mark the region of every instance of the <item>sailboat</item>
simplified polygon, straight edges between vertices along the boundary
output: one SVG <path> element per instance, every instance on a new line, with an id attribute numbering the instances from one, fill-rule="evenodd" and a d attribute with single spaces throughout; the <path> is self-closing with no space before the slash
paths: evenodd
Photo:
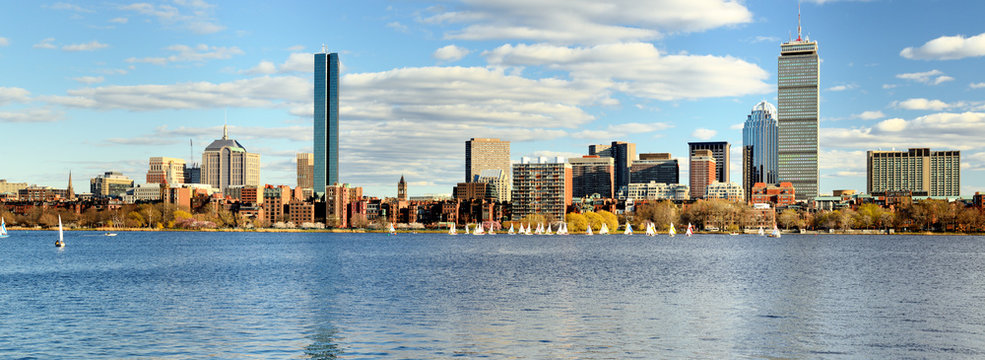
<path id="1" fill-rule="evenodd" d="M 493 223 L 489 225 L 489 231 L 488 229 L 487 235 L 495 235 Z"/>
<path id="2" fill-rule="evenodd" d="M 689 222 L 685 235 L 689 237 L 692 236 L 693 232 L 693 228 L 691 224 Z"/>
<path id="3" fill-rule="evenodd" d="M 601 228 L 599 231 L 599 235 L 607 235 L 609 234 L 609 230 L 606 223 L 603 223 Z"/>
<path id="4" fill-rule="evenodd" d="M 668 234 L 670 237 L 674 237 L 676 234 L 676 230 L 673 223 L 672 224 L 671 222 L 670 227 Z"/>
<path id="5" fill-rule="evenodd" d="M 59 235 L 58 239 L 55 243 L 55 246 L 61 248 L 59 247 L 64 247 L 65 245 L 63 234 L 63 228 L 61 219 L 59 214 L 58 218 L 59 224 L 59 230 L 58 235 Z"/>
<path id="6" fill-rule="evenodd" d="M 508 231 L 509 236 L 510 235 L 514 235 L 515 233 L 514 228 L 512 222 L 511 225 Z M 521 226 L 522 228 L 522 223 Z M 522 233 L 522 230 L 521 231 Z"/>
<path id="7" fill-rule="evenodd" d="M 467 223 L 465 226 L 465 234 L 468 235 L 470 234 L 469 226 Z"/>
<path id="8" fill-rule="evenodd" d="M 544 233 L 544 228 L 542 223 L 538 223 L 538 227 L 536 229 L 534 233 L 537 235 L 543 235 Z"/>
<path id="9" fill-rule="evenodd" d="M 532 235 L 532 229 L 531 231 L 532 226 L 533 225 L 528 223 L 528 225 L 526 229 L 525 235 Z"/>
<path id="10" fill-rule="evenodd" d="M 764 230 L 762 226 L 760 226 L 758 231 L 758 235 L 761 236 L 765 236 L 765 234 Z"/>
<path id="11" fill-rule="evenodd" d="M 525 230 L 523 225 L 521 222 L 519 228 L 518 233 L 522 235 L 525 234 Z"/>
<path id="12" fill-rule="evenodd" d="M 392 223 L 389 224 L 388 232 L 389 234 L 394 235 L 396 234 L 396 231 Z"/>
<path id="13" fill-rule="evenodd" d="M 448 235 L 457 235 L 457 232 L 455 224 L 452 224 L 450 228 L 449 229 Z"/>
<path id="14" fill-rule="evenodd" d="M 630 223 L 627 220 L 624 234 L 625 235 L 632 235 L 633 233 L 632 227 Z"/>
<path id="15" fill-rule="evenodd" d="M 778 229 L 775 224 L 774 227 L 773 231 L 769 234 L 769 238 L 770 237 L 780 238 L 781 236 L 779 229 Z"/>
<path id="16" fill-rule="evenodd" d="M 473 235 L 484 235 L 485 233 L 484 231 L 481 223 L 479 223 L 473 233 Z"/>
<path id="17" fill-rule="evenodd" d="M 5 222 L 3 218 L 0 218 L 0 238 L 6 238 L 9 236 L 6 229 L 5 224 Z"/>
<path id="18" fill-rule="evenodd" d="M 548 223 L 545 233 L 547 235 L 553 235 L 553 234 L 550 223 L 549 225 Z"/>
<path id="19" fill-rule="evenodd" d="M 589 224 L 587 227 L 586 231 L 586 235 L 590 235 L 589 236 L 593 235 L 593 233 L 591 225 Z"/>
<path id="20" fill-rule="evenodd" d="M 568 228 L 566 222 L 562 222 L 562 231 L 563 231 L 562 235 L 569 235 Z"/>

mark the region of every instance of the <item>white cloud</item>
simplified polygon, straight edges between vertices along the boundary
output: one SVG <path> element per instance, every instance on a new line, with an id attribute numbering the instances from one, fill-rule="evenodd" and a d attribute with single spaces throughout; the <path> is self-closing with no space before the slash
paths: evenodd
<path id="1" fill-rule="evenodd" d="M 741 123 L 737 123 L 730 126 L 729 129 L 734 130 L 740 130 L 744 129 L 744 122 L 739 122 Z"/>
<path id="2" fill-rule="evenodd" d="M 691 137 L 697 138 L 702 140 L 706 140 L 710 139 L 716 135 L 717 135 L 717 131 L 709 129 L 702 128 L 698 128 L 691 133 Z"/>
<path id="3" fill-rule="evenodd" d="M 602 2 L 591 0 L 551 0 L 529 1 L 503 0 L 462 0 L 460 9 L 440 12 L 421 21 L 428 23 L 439 23 L 446 24 L 469 23 L 463 27 L 446 33 L 444 38 L 470 40 L 511 39 L 546 41 L 554 43 L 577 44 L 644 40 L 657 38 L 667 33 L 694 32 L 726 26 L 752 22 L 752 13 L 739 2 L 728 0 L 664 0 L 645 2 L 629 0 L 618 0 Z"/>
<path id="4" fill-rule="evenodd" d="M 760 35 L 753 38 L 751 42 L 753 43 L 768 42 L 773 42 L 778 43 L 782 40 L 778 37 L 774 36 L 764 36 Z"/>
<path id="5" fill-rule="evenodd" d="M 23 123 L 52 122 L 60 120 L 64 115 L 60 112 L 54 111 L 47 109 L 27 109 L 27 110 L 11 112 L 4 112 L 0 111 L 0 122 L 9 123 Z"/>
<path id="6" fill-rule="evenodd" d="M 904 130 L 908 124 L 905 120 L 898 118 L 892 118 L 894 119 L 889 119 L 879 122 L 876 126 L 876 128 L 882 131 L 889 132 L 898 132 Z"/>
<path id="7" fill-rule="evenodd" d="M 30 101 L 30 93 L 27 89 L 12 87 L 0 87 L 0 106 L 5 105 L 11 103 L 21 103 Z"/>
<path id="8" fill-rule="evenodd" d="M 882 87 L 884 89 L 892 89 L 897 87 L 900 85 L 894 84 L 883 84 Z"/>
<path id="9" fill-rule="evenodd" d="M 532 158 L 545 157 L 549 159 L 552 159 L 557 157 L 561 157 L 565 159 L 579 158 L 583 156 L 583 154 L 572 152 L 562 152 L 547 150 L 538 150 L 540 151 L 535 151 L 524 156 Z"/>
<path id="10" fill-rule="evenodd" d="M 81 76 L 83 77 L 79 77 L 71 78 L 74 80 L 81 83 L 88 84 L 102 83 L 105 80 L 103 76 Z"/>
<path id="11" fill-rule="evenodd" d="M 973 83 L 969 84 L 969 87 L 973 89 L 976 89 L 985 88 L 985 82 L 982 82 L 978 83 Z"/>
<path id="12" fill-rule="evenodd" d="M 905 73 L 896 75 L 897 78 L 915 81 L 920 83 L 938 85 L 944 82 L 954 80 L 954 78 L 946 75 L 939 70 L 935 69 L 927 72 L 909 73 Z"/>
<path id="13" fill-rule="evenodd" d="M 864 120 L 873 120 L 883 118 L 885 117 L 885 114 L 880 111 L 864 111 L 861 113 L 853 115 L 853 118 Z"/>
<path id="14" fill-rule="evenodd" d="M 854 89 L 858 87 L 857 84 L 852 83 L 850 84 L 844 84 L 831 87 L 826 90 L 830 91 L 842 91 Z"/>
<path id="15" fill-rule="evenodd" d="M 173 2 L 181 8 L 168 4 L 133 3 L 128 5 L 121 6 L 120 9 L 135 12 L 139 14 L 156 18 L 162 25 L 182 28 L 200 34 L 209 34 L 221 31 L 226 27 L 217 24 L 211 14 L 214 6 L 203 1 L 192 1 L 179 0 Z"/>
<path id="16" fill-rule="evenodd" d="M 8 39 L 4 37 L 0 37 L 0 46 L 7 46 L 9 45 L 9 41 Z"/>
<path id="17" fill-rule="evenodd" d="M 201 63 L 209 60 L 224 59 L 228 59 L 235 55 L 242 55 L 245 53 L 236 46 L 226 47 L 209 46 L 204 44 L 200 44 L 193 47 L 179 44 L 170 46 L 164 49 L 175 53 L 166 57 L 152 57 L 138 58 L 132 57 L 125 60 L 129 63 L 149 63 L 162 66 L 169 63 L 182 62 L 194 62 Z"/>
<path id="18" fill-rule="evenodd" d="M 886 149 L 904 147 L 928 147 L 938 149 L 955 149 L 959 150 L 978 149 L 985 147 L 980 140 L 985 134 L 985 113 L 979 112 L 949 113 L 943 112 L 921 116 L 911 120 L 895 118 L 882 121 L 871 127 L 847 128 L 821 128 L 821 148 L 862 149 Z"/>
<path id="19" fill-rule="evenodd" d="M 409 30 L 407 26 L 400 23 L 401 22 L 394 21 L 386 24 L 386 27 L 393 29 L 397 31 L 406 33 Z"/>
<path id="20" fill-rule="evenodd" d="M 33 48 L 48 49 L 53 49 L 58 48 L 52 43 L 56 40 L 53 38 L 46 38 L 44 39 L 38 43 L 33 45 Z"/>
<path id="21" fill-rule="evenodd" d="M 973 57 L 985 56 L 985 33 L 970 37 L 966 37 L 962 35 L 950 36 L 942 36 L 932 40 L 919 47 L 907 47 L 900 52 L 901 56 L 908 59 L 929 60 L 952 60 Z"/>
<path id="22" fill-rule="evenodd" d="M 109 45 L 96 41 L 92 41 L 87 43 L 76 44 L 66 45 L 62 47 L 62 50 L 67 51 L 73 52 L 84 51 L 93 51 L 109 47 Z"/>
<path id="23" fill-rule="evenodd" d="M 932 99 L 930 100 L 923 98 L 912 98 L 906 100 L 892 103 L 893 107 L 909 110 L 943 110 L 952 107 L 952 105 L 940 100 L 936 100 Z"/>
<path id="24" fill-rule="evenodd" d="M 624 123 L 622 124 L 613 124 L 608 126 L 605 130 L 584 130 L 573 133 L 571 137 L 580 139 L 601 140 L 610 140 L 618 138 L 624 138 L 631 135 L 638 135 L 668 129 L 674 126 L 668 123 Z"/>
<path id="25" fill-rule="evenodd" d="M 728 56 L 722 57 L 707 55 L 663 55 L 650 43 L 624 43 L 581 47 L 568 47 L 545 44 L 525 45 L 504 45 L 483 54 L 491 65 L 520 67 L 537 65 L 571 72 L 571 78 L 613 83 L 612 88 L 635 96 L 663 100 L 690 99 L 713 97 L 737 96 L 770 92 L 772 87 L 764 82 L 769 73 L 754 64 Z"/>
<path id="26" fill-rule="evenodd" d="M 305 46 L 301 45 L 293 45 L 295 46 L 288 47 L 286 50 L 294 52 L 301 51 L 305 49 Z"/>
<path id="27" fill-rule="evenodd" d="M 261 61 L 258 65 L 253 68 L 243 71 L 241 73 L 254 74 L 273 74 L 277 72 L 277 66 L 273 62 L 267 61 Z"/>
<path id="28" fill-rule="evenodd" d="M 91 13 L 94 11 L 87 9 L 83 8 L 77 5 L 62 2 L 58 2 L 51 5 L 43 5 L 43 7 L 54 10 L 65 10 L 79 12 Z"/>
<path id="29" fill-rule="evenodd" d="M 454 45 L 447 45 L 436 50 L 433 55 L 434 58 L 442 61 L 449 62 L 454 62 L 459 60 L 463 58 L 470 53 L 470 50 Z"/>
<path id="30" fill-rule="evenodd" d="M 109 22 L 112 23 L 125 24 L 128 22 L 128 18 L 124 17 L 115 17 L 117 18 L 110 19 Z"/>

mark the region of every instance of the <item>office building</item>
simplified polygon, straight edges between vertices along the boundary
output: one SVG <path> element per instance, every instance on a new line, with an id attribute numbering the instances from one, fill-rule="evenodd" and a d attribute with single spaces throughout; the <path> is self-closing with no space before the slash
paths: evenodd
<path id="1" fill-rule="evenodd" d="M 798 39 L 781 44 L 781 54 L 778 58 L 778 176 L 778 181 L 791 183 L 796 189 L 796 200 L 806 200 L 818 196 L 819 186 L 818 157 L 819 81 L 819 67 L 818 44 L 807 38 L 802 39 L 800 26 L 798 17 Z"/>
<path id="2" fill-rule="evenodd" d="M 264 186 L 263 191 L 263 200 L 264 218 L 272 223 L 283 222 L 289 219 L 286 210 L 288 205 L 292 200 L 293 191 L 287 185 L 274 186 L 269 184 Z"/>
<path id="3" fill-rule="evenodd" d="M 796 203 L 795 189 L 791 182 L 782 182 L 776 185 L 760 182 L 753 185 L 751 192 L 751 198 L 750 202 L 753 204 L 770 204 L 775 207 L 792 205 Z"/>
<path id="4" fill-rule="evenodd" d="M 506 201 L 502 199 L 510 198 L 510 196 L 506 196 L 509 191 L 508 180 L 509 178 L 505 172 L 499 169 L 486 169 L 481 171 L 475 182 L 484 183 L 488 184 L 488 197 L 497 201 Z"/>
<path id="5" fill-rule="evenodd" d="M 628 185 L 630 181 L 630 167 L 637 158 L 636 149 L 636 144 L 632 143 L 617 141 L 613 141 L 610 145 L 598 144 L 589 146 L 589 155 L 604 157 L 610 157 L 614 159 L 614 175 L 615 183 L 614 190 Z"/>
<path id="6" fill-rule="evenodd" d="M 492 138 L 473 138 L 465 142 L 465 182 L 475 182 L 484 170 L 499 170 L 506 175 L 506 188 L 503 192 L 501 201 L 510 201 L 512 184 L 511 177 L 510 142 Z"/>
<path id="7" fill-rule="evenodd" d="M 160 184 L 165 183 L 173 185 L 176 184 L 181 184 L 185 182 L 185 177 L 184 172 L 186 163 L 183 159 L 167 157 L 151 157 L 149 160 L 149 169 L 146 175 L 146 183 L 153 184 Z"/>
<path id="8" fill-rule="evenodd" d="M 201 169 L 200 165 L 196 163 L 192 163 L 191 165 L 186 165 L 184 168 L 184 184 L 201 184 Z"/>
<path id="9" fill-rule="evenodd" d="M 572 167 L 561 158 L 556 158 L 554 162 L 548 162 L 547 158 L 541 157 L 535 162 L 524 156 L 519 163 L 513 165 L 512 220 L 519 220 L 528 215 L 535 214 L 542 214 L 556 221 L 563 220 L 568 206 L 572 200 Z"/>
<path id="10" fill-rule="evenodd" d="M 485 182 L 463 182 L 457 184 L 453 189 L 453 195 L 456 200 L 484 200 L 493 198 L 494 194 L 493 185 Z"/>
<path id="11" fill-rule="evenodd" d="M 297 153 L 296 157 L 297 173 L 296 171 L 297 181 L 297 187 L 304 189 L 313 189 L 314 159 L 313 153 Z"/>
<path id="12" fill-rule="evenodd" d="M 682 201 L 690 199 L 690 191 L 688 186 L 684 184 L 670 183 L 662 183 L 654 181 L 643 183 L 632 183 L 620 190 L 619 200 L 667 200 Z"/>
<path id="13" fill-rule="evenodd" d="M 712 151 L 712 155 L 715 159 L 716 173 L 715 181 L 722 182 L 730 182 L 730 143 L 723 141 L 717 141 L 715 142 L 689 142 L 689 147 L 690 155 L 694 155 L 695 151 L 702 150 L 708 150 Z"/>
<path id="14" fill-rule="evenodd" d="M 602 157 L 613 157 L 611 152 L 612 145 L 608 144 L 597 144 L 593 145 L 589 145 L 589 150 L 588 154 L 590 155 Z"/>
<path id="15" fill-rule="evenodd" d="M 110 171 L 98 176 L 90 179 L 90 191 L 93 196 L 98 198 L 115 197 L 119 197 L 126 194 L 128 189 L 133 188 L 134 181 L 120 172 Z"/>
<path id="16" fill-rule="evenodd" d="M 340 175 L 339 160 L 339 78 L 340 65 L 338 53 L 325 53 L 324 48 L 322 53 L 314 54 L 314 162 L 312 182 L 315 194 L 319 196 L 325 192 L 325 187 L 339 182 Z"/>
<path id="17" fill-rule="evenodd" d="M 904 191 L 910 191 L 915 196 L 960 196 L 960 151 L 932 151 L 927 148 L 911 148 L 906 151 L 867 151 L 867 193 L 874 195 L 882 195 L 887 192 Z"/>
<path id="18" fill-rule="evenodd" d="M 19 190 L 29 187 L 27 183 L 13 183 L 9 182 L 5 179 L 0 179 L 0 194 L 17 194 Z"/>
<path id="19" fill-rule="evenodd" d="M 228 138 L 228 130 L 224 125 L 222 138 L 214 141 L 204 150 L 202 157 L 202 183 L 210 185 L 214 188 L 222 190 L 231 185 L 249 185 L 260 186 L 260 154 L 250 153 L 237 141 Z"/>
<path id="20" fill-rule="evenodd" d="M 647 183 L 653 181 L 659 183 L 672 184 L 676 184 L 680 182 L 679 175 L 679 164 L 677 159 L 673 159 L 669 153 L 645 153 L 639 155 L 639 160 L 634 161 L 630 168 L 630 183 Z"/>
<path id="21" fill-rule="evenodd" d="M 743 186 L 734 182 L 723 183 L 721 182 L 714 182 L 709 184 L 706 190 L 706 194 L 705 198 L 710 199 L 724 199 L 730 201 L 736 201 L 734 202 L 744 201 L 744 191 Z"/>
<path id="22" fill-rule="evenodd" d="M 595 155 L 590 155 L 579 158 L 571 158 L 567 160 L 571 164 L 572 170 L 572 197 L 579 198 L 598 194 L 603 198 L 613 198 L 615 194 L 615 176 L 614 159 L 610 157 L 602 157 Z"/>
<path id="23" fill-rule="evenodd" d="M 263 200 L 263 195 L 259 187 L 255 185 L 232 185 L 223 189 L 223 195 L 229 197 L 234 200 L 243 203 L 260 204 Z"/>
<path id="24" fill-rule="evenodd" d="M 778 156 L 777 149 L 778 134 L 777 109 L 771 104 L 764 100 L 754 106 L 750 115 L 748 115 L 743 127 L 743 180 L 742 185 L 745 190 L 744 196 L 747 201 L 750 197 L 753 185 L 760 182 L 771 184 L 777 183 Z"/>
<path id="25" fill-rule="evenodd" d="M 716 159 L 714 158 L 712 150 L 694 150 L 690 157 L 690 198 L 695 199 L 705 197 L 707 186 L 716 180 Z"/>

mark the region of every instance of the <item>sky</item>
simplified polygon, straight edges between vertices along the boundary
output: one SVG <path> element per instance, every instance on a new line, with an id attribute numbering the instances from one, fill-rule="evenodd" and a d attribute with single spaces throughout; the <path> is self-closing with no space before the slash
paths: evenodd
<path id="1" fill-rule="evenodd" d="M 262 183 L 296 185 L 295 153 L 312 151 L 312 54 L 323 49 L 341 54 L 340 181 L 364 187 L 367 196 L 394 196 L 400 175 L 407 177 L 410 195 L 447 194 L 464 176 L 464 142 L 473 137 L 492 137 L 512 141 L 512 156 L 581 156 L 590 144 L 626 141 L 637 143 L 637 152 L 669 152 L 681 160 L 681 179 L 687 179 L 687 141 L 726 141 L 733 145 L 731 180 L 741 182 L 741 127 L 752 107 L 762 99 L 776 104 L 776 72 L 780 43 L 796 37 L 798 1 L 656 0 L 645 1 L 527 0 L 206 2 L 201 0 L 46 2 L 0 0 L 0 144 L 0 179 L 65 188 L 70 170 L 77 193 L 86 191 L 89 179 L 106 171 L 120 171 L 142 184 L 151 156 L 170 156 L 201 161 L 201 152 L 228 124 L 230 137 L 262 156 Z M 800 3 L 803 34 L 818 42 L 821 60 L 820 147 L 821 193 L 842 189 L 865 190 L 865 151 L 919 147 L 962 151 L 962 195 L 985 190 L 985 52 L 985 1 L 805 0 Z"/>

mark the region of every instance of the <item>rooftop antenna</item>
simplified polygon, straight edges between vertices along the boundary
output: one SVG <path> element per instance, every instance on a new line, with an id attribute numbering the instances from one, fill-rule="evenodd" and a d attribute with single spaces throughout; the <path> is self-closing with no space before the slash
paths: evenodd
<path id="1" fill-rule="evenodd" d="M 327 53 L 327 48 L 325 44 L 323 42 L 322 47 L 322 53 Z"/>
<path id="2" fill-rule="evenodd" d="M 193 162 L 194 158 L 193 143 L 193 141 L 190 137 L 189 141 L 190 149 L 190 157 L 189 166 L 191 166 Z"/>
<path id="3" fill-rule="evenodd" d="M 802 41 L 801 34 L 801 4 L 799 0 L 798 3 L 798 36 L 797 41 Z"/>
<path id="4" fill-rule="evenodd" d="M 224 120 L 223 135 L 222 139 L 225 140 L 229 139 L 228 138 L 227 130 L 228 116 L 228 111 L 226 108 L 224 111 Z"/>

